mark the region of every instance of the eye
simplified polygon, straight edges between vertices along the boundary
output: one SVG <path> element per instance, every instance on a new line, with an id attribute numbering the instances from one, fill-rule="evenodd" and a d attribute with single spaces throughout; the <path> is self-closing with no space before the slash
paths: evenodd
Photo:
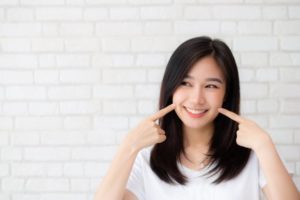
<path id="1" fill-rule="evenodd" d="M 210 84 L 206 86 L 206 88 L 210 88 L 217 89 L 218 87 L 218 86 L 211 84 Z"/>
<path id="2" fill-rule="evenodd" d="M 184 80 L 181 84 L 181 85 L 186 86 L 191 86 L 191 84 L 185 81 Z"/>

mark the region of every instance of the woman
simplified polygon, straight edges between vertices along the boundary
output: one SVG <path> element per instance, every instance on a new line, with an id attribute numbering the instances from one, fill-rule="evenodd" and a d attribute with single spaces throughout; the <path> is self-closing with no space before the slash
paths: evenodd
<path id="1" fill-rule="evenodd" d="M 208 37 L 198 37 L 186 41 L 177 48 L 171 57 L 165 71 L 161 86 L 159 106 L 161 110 L 144 120 L 126 136 L 115 157 L 95 196 L 95 200 L 143 200 L 191 199 L 254 200 L 259 199 L 259 193 L 261 188 L 267 198 L 273 200 L 280 199 L 299 200 L 299 194 L 287 171 L 281 161 L 269 135 L 253 122 L 238 115 L 240 103 L 239 78 L 236 63 L 230 50 L 225 43 L 217 39 L 213 40 Z"/>

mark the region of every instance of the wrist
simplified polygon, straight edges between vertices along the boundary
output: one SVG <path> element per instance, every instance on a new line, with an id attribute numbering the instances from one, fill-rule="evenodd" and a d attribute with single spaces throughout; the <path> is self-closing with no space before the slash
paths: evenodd
<path id="1" fill-rule="evenodd" d="M 258 145 L 256 145 L 253 149 L 254 152 L 258 155 L 262 154 L 268 150 L 274 147 L 274 145 L 271 138 L 268 134 L 265 134 L 261 139 Z"/>

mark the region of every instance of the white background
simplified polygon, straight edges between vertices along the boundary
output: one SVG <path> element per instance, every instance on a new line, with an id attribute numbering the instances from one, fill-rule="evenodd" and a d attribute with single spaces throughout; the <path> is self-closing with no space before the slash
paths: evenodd
<path id="1" fill-rule="evenodd" d="M 285 159 L 297 185 L 300 189 L 300 39 L 300 0 L 127 0 L 0 0 L 0 200 L 86 200 L 91 199 L 114 154 L 117 147 L 124 135 L 142 119 L 157 110 L 159 87 L 165 67 L 170 55 L 180 43 L 194 36 L 207 35 L 225 40 L 233 51 L 238 64 L 242 87 L 242 114 L 256 121 L 270 133 L 281 155 Z"/>

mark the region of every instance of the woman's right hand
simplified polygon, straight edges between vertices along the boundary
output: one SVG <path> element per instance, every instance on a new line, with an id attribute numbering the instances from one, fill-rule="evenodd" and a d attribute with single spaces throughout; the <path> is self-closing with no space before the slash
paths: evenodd
<path id="1" fill-rule="evenodd" d="M 130 145 L 134 150 L 138 151 L 146 147 L 153 145 L 157 143 L 160 143 L 166 140 L 165 132 L 155 121 L 164 116 L 175 109 L 176 105 L 174 103 L 160 110 L 156 113 L 147 118 L 139 123 L 133 130 L 131 130 L 125 139 L 125 140 L 129 146 Z"/>

